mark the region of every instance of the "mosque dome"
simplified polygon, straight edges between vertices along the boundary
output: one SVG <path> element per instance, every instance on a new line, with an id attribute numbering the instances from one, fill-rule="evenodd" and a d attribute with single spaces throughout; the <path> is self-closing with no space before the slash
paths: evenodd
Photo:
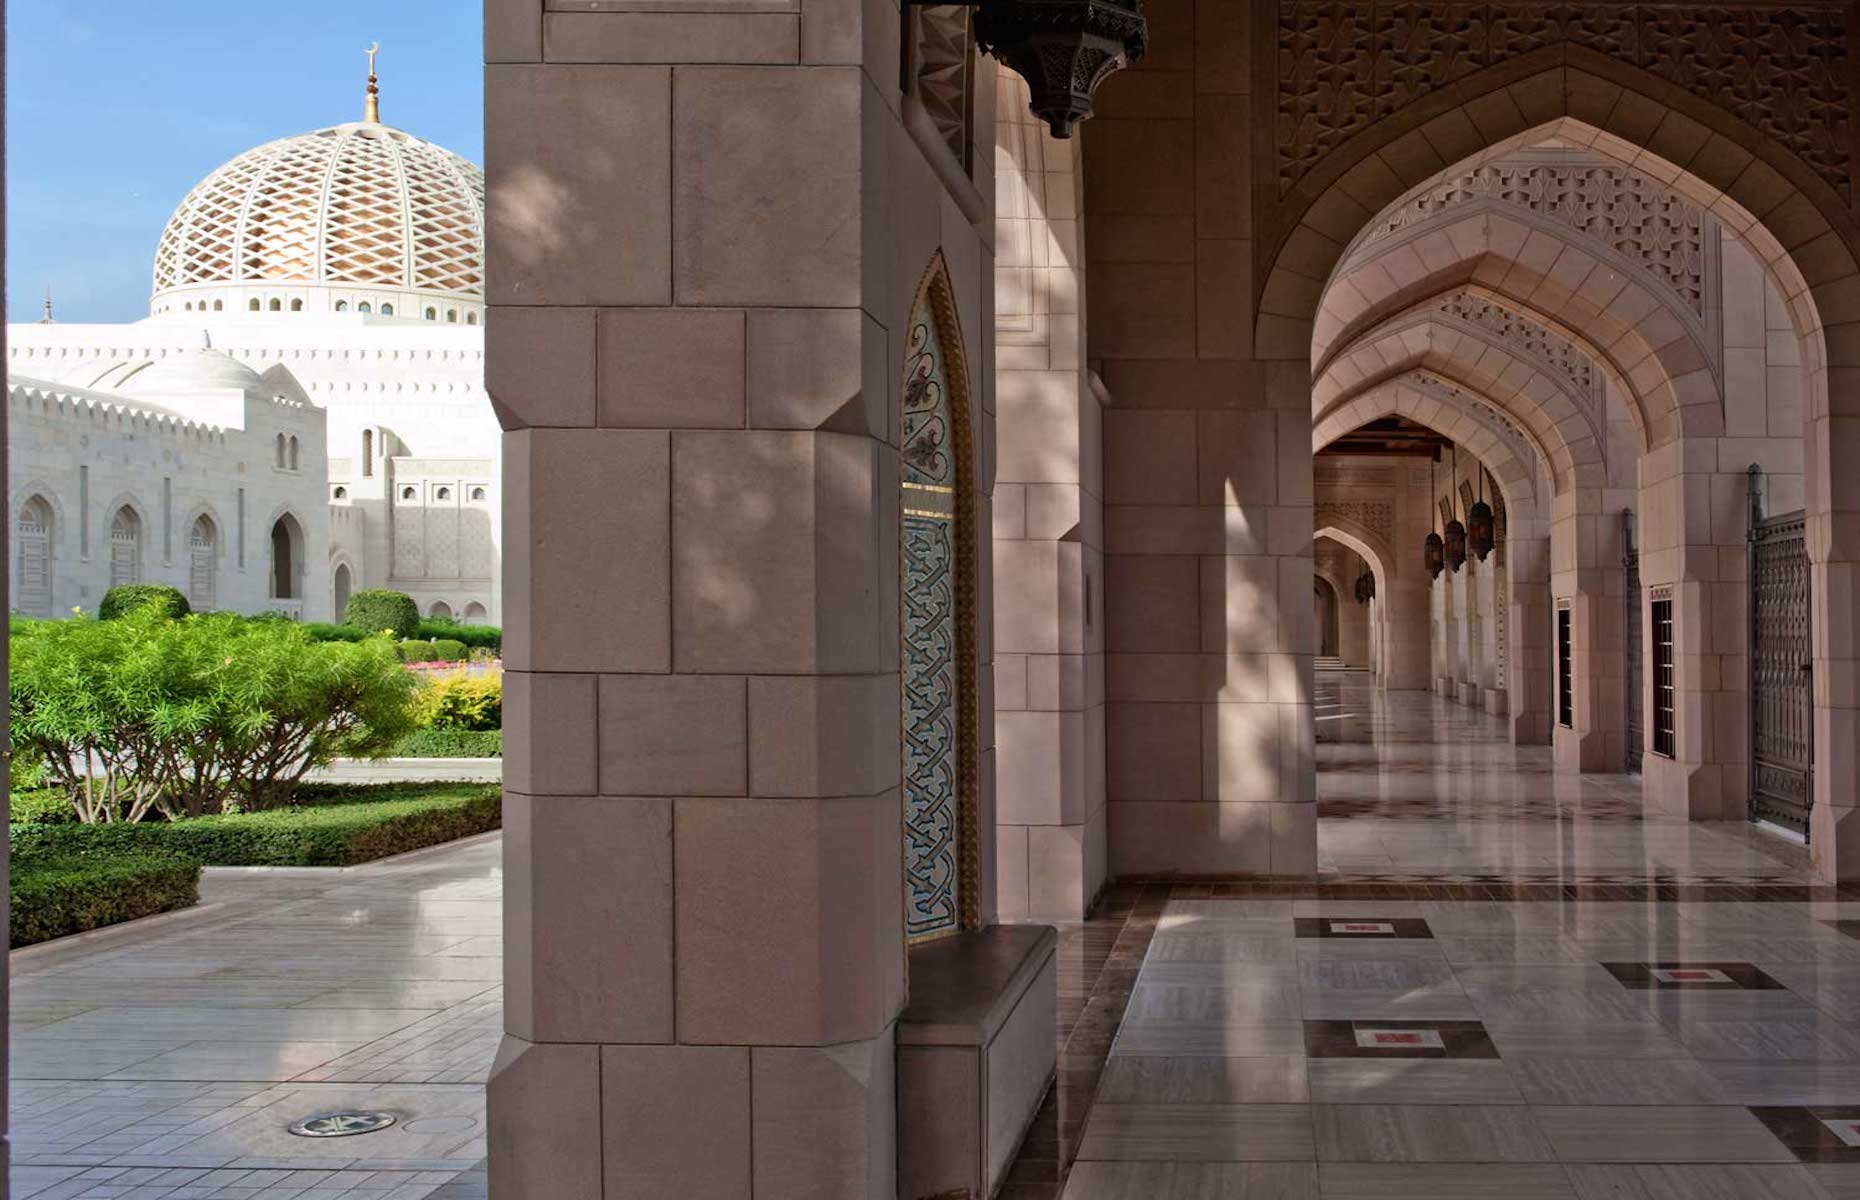
<path id="1" fill-rule="evenodd" d="M 212 346 L 204 337 L 200 347 L 178 353 L 146 365 L 126 364 L 98 383 L 103 386 L 114 386 L 129 395 L 164 395 L 235 389 L 255 397 L 267 394 L 270 390 L 258 371 Z"/>
<path id="2" fill-rule="evenodd" d="M 204 178 L 181 202 L 161 236 L 154 263 L 152 311 L 157 314 L 228 313 L 354 312 L 458 320 L 460 311 L 470 312 L 473 325 L 482 311 L 484 275 L 484 182 L 481 168 L 450 151 L 372 118 L 271 141 L 239 155 Z"/>

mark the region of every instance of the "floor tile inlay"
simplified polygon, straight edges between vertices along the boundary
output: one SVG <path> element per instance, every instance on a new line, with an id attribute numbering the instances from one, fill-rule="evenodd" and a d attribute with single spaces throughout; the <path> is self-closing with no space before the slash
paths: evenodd
<path id="1" fill-rule="evenodd" d="M 1603 962 L 1602 966 L 1626 987 L 1636 989 L 1677 989 L 1766 991 L 1785 990 L 1783 984 L 1748 962 Z"/>

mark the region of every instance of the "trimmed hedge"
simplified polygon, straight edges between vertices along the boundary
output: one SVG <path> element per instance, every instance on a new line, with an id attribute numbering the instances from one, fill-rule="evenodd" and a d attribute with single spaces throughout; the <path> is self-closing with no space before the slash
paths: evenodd
<path id="1" fill-rule="evenodd" d="M 13 825 L 8 832 L 15 857 L 65 857 L 85 853 L 118 857 L 167 852 L 211 866 L 348 866 L 501 828 L 501 790 L 498 785 L 388 785 L 346 788 L 306 784 L 298 787 L 295 806 L 258 812 L 206 816 L 171 822 L 118 823 L 99 825 Z"/>
<path id="2" fill-rule="evenodd" d="M 10 945 L 15 948 L 197 904 L 200 864 L 178 856 L 156 853 L 136 853 L 125 855 L 20 856 L 13 862 L 11 879 Z"/>
<path id="3" fill-rule="evenodd" d="M 357 591 L 350 597 L 341 622 L 372 633 L 388 630 L 401 639 L 410 638 L 418 634 L 420 619 L 417 606 L 411 597 L 401 592 L 385 589 Z"/>
<path id="4" fill-rule="evenodd" d="M 360 642 L 372 635 L 367 631 L 351 625 L 318 622 L 305 622 L 301 627 L 311 640 L 317 642 L 340 642 L 351 643 Z"/>
<path id="5" fill-rule="evenodd" d="M 501 653 L 501 628 L 489 625 L 467 625 L 443 618 L 425 618 L 420 621 L 417 636 L 422 639 L 447 639 L 456 640 L 473 649 L 486 649 Z"/>
<path id="6" fill-rule="evenodd" d="M 397 648 L 402 663 L 439 662 L 466 662 L 469 657 L 469 651 L 463 643 L 454 640 L 442 639 L 427 641 L 410 639 L 399 643 Z"/>
<path id="7" fill-rule="evenodd" d="M 31 790 L 16 790 L 10 793 L 9 812 L 10 821 L 15 824 L 71 824 L 77 821 L 76 811 L 67 795 L 59 788 L 36 788 Z"/>
<path id="8" fill-rule="evenodd" d="M 99 606 L 98 620 L 112 620 L 147 606 L 156 606 L 163 616 L 173 618 L 185 617 L 191 613 L 191 607 L 185 595 L 174 587 L 154 584 L 116 585 L 108 589 Z"/>
<path id="9" fill-rule="evenodd" d="M 471 730 L 436 728 L 426 728 L 404 738 L 388 753 L 393 756 L 419 758 L 496 758 L 502 755 L 501 730 Z"/>

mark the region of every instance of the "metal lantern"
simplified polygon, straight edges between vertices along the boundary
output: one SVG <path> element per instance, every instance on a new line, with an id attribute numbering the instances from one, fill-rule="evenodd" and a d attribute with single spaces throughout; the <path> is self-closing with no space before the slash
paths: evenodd
<path id="1" fill-rule="evenodd" d="M 1467 555 L 1467 528 L 1456 518 L 1448 522 L 1445 528 L 1444 553 L 1446 565 L 1456 574 L 1465 563 Z"/>
<path id="2" fill-rule="evenodd" d="M 1442 537 L 1431 529 L 1424 541 L 1424 565 L 1431 579 L 1437 579 L 1444 566 L 1444 553 Z M 1433 509 L 1435 492 L 1433 465 L 1439 451 L 1435 449 L 1429 463 L 1429 509 Z"/>
<path id="3" fill-rule="evenodd" d="M 1482 562 L 1486 560 L 1495 544 L 1495 516 L 1490 506 L 1480 498 L 1469 509 L 1466 534 L 1468 550 Z"/>
<path id="4" fill-rule="evenodd" d="M 1466 562 L 1467 534 L 1465 526 L 1454 516 L 1449 519 L 1444 530 L 1444 550 L 1446 565 L 1456 574 Z M 1449 481 L 1449 497 L 1453 497 L 1458 477 L 1457 466 L 1457 443 L 1453 447 L 1453 471 Z M 1451 507 L 1457 509 L 1457 498 Z"/>
<path id="5" fill-rule="evenodd" d="M 1359 604 L 1367 605 L 1375 596 L 1375 580 L 1373 574 L 1365 570 L 1358 578 L 1355 584 L 1355 597 Z"/>
<path id="6" fill-rule="evenodd" d="M 978 46 L 1023 77 L 1030 87 L 1030 109 L 1048 124 L 1055 138 L 1069 138 L 1076 123 L 1092 115 L 1094 92 L 1107 76 L 1139 59 L 1147 47 L 1147 27 L 1140 0 L 983 0 L 976 9 L 973 28 Z"/>

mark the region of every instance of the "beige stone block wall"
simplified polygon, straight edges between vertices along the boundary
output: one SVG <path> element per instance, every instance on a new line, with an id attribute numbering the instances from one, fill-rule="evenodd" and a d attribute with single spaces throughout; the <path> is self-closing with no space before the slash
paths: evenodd
<path id="1" fill-rule="evenodd" d="M 1105 613 L 1101 447 L 1102 401 L 1085 364 L 1082 319 L 1085 296 L 1077 143 L 1054 139 L 1029 110 L 1026 82 L 1004 71 L 996 83 L 996 358 L 999 454 L 994 502 L 998 901 L 1003 919 L 1081 919 L 1106 881 L 1104 782 Z"/>
<path id="2" fill-rule="evenodd" d="M 967 184 L 939 171 L 904 122 L 895 6 L 831 0 L 686 12 L 486 0 L 490 386 L 505 431 L 507 740 L 506 1039 L 489 1085 L 491 1190 L 501 1197 L 637 1197 L 682 1194 L 889 1199 L 894 1188 L 893 1024 L 905 998 L 899 709 L 898 405 L 909 304 L 935 253 L 947 262 L 971 372 L 978 528 L 977 762 L 983 916 L 995 913 L 991 489 L 994 469 L 993 65 L 980 59 L 975 178 Z"/>

